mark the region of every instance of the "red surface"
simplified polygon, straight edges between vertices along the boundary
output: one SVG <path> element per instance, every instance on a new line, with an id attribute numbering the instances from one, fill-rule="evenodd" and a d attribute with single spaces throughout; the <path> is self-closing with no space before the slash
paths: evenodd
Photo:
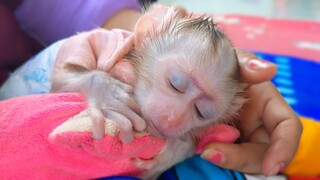
<path id="1" fill-rule="evenodd" d="M 291 177 L 287 180 L 320 180 L 320 178 L 299 178 Z"/>
<path id="2" fill-rule="evenodd" d="M 238 15 L 228 15 L 226 16 L 217 16 L 216 19 L 220 26 L 230 38 L 236 47 L 268 53 L 294 56 L 306 59 L 308 59 L 320 62 L 320 22 L 274 19 L 267 19 L 262 17 L 258 17 Z"/>

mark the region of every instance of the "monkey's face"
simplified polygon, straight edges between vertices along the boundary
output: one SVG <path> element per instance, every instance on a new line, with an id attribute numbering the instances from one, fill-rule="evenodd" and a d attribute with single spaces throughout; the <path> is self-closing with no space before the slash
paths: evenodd
<path id="1" fill-rule="evenodd" d="M 152 66 L 153 68 L 146 74 L 150 73 L 150 80 L 140 79 L 137 84 L 135 93 L 141 107 L 143 117 L 147 122 L 149 130 L 156 135 L 171 137 L 177 137 L 182 135 L 194 128 L 200 127 L 215 122 L 225 114 L 227 107 L 231 106 L 233 98 L 235 97 L 236 90 L 228 90 L 223 78 L 225 74 L 207 66 L 196 65 L 189 60 L 183 60 L 183 57 L 169 57 L 162 61 L 158 62 Z M 212 77 L 218 78 L 215 81 Z"/>
<path id="2" fill-rule="evenodd" d="M 239 96 L 236 95 L 241 91 L 239 75 L 239 68 L 237 58 L 234 50 L 231 44 L 226 37 L 212 22 L 212 18 L 184 18 L 173 13 L 171 18 L 163 23 L 160 27 L 151 27 L 149 32 L 138 31 L 136 38 L 137 47 L 132 52 L 133 58 L 137 68 L 138 80 L 135 89 L 135 94 L 141 107 L 143 117 L 147 122 L 149 129 L 155 134 L 171 137 L 178 137 L 188 132 L 193 129 L 204 126 L 233 115 L 239 107 L 237 100 Z M 147 21 L 147 25 L 154 21 Z"/>

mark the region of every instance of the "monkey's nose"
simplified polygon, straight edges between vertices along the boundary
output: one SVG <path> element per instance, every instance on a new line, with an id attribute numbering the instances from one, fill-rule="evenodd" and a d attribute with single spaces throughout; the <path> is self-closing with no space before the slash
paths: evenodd
<path id="1" fill-rule="evenodd" d="M 181 122 L 180 118 L 181 119 L 182 118 L 177 117 L 174 112 L 173 114 L 172 112 L 171 116 L 169 116 L 167 120 L 170 127 L 171 125 L 171 127 L 178 126 Z"/>

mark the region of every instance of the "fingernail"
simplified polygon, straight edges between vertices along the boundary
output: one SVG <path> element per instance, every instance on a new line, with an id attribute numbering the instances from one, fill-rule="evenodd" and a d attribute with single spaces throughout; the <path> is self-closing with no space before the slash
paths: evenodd
<path id="1" fill-rule="evenodd" d="M 270 62 L 262 60 L 253 59 L 249 61 L 247 65 L 248 65 L 249 69 L 253 70 L 257 70 L 264 69 L 271 66 L 272 64 Z"/>
<path id="2" fill-rule="evenodd" d="M 92 138 L 96 140 L 101 140 L 103 137 L 104 136 L 100 134 L 102 133 L 92 132 Z"/>
<path id="3" fill-rule="evenodd" d="M 224 162 L 225 160 L 224 156 L 221 152 L 214 149 L 208 149 L 210 150 L 205 150 L 201 155 L 202 158 L 208 160 L 213 163 L 220 164 Z"/>
<path id="4" fill-rule="evenodd" d="M 277 174 L 282 171 L 283 167 L 284 167 L 284 163 L 282 162 L 283 163 L 279 163 L 273 167 L 271 171 L 269 172 L 268 176 L 273 176 Z"/>

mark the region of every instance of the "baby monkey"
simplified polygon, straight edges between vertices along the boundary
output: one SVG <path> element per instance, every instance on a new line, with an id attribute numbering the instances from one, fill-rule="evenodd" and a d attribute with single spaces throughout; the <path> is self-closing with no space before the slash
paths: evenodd
<path id="1" fill-rule="evenodd" d="M 112 120 L 119 125 L 119 139 L 126 144 L 132 141 L 134 129 L 140 131 L 146 129 L 153 135 L 168 138 L 167 144 L 158 156 L 150 160 L 134 159 L 135 166 L 148 170 L 140 176 L 145 179 L 154 178 L 169 167 L 194 154 L 197 135 L 205 127 L 216 123 L 229 121 L 236 115 L 243 102 L 241 95 L 243 89 L 240 81 L 238 60 L 234 49 L 227 37 L 219 30 L 210 17 L 192 17 L 183 9 L 179 7 L 166 8 L 158 5 L 148 12 L 138 21 L 133 34 L 130 38 L 134 39 L 121 63 L 126 64 L 129 70 L 133 68 L 132 76 L 129 82 L 119 75 L 119 71 L 114 64 L 104 70 L 97 68 L 100 62 L 97 60 L 94 66 L 84 65 L 76 61 L 61 63 L 56 69 L 52 84 L 52 92 L 82 92 L 87 98 L 92 118 L 93 136 L 98 139 L 104 136 L 104 117 Z M 93 59 L 102 59 L 110 56 L 102 53 L 93 53 Z M 57 59 L 63 57 L 64 50 L 60 51 Z M 79 51 L 77 58 L 81 58 L 81 51 Z M 90 46 L 95 50 L 100 47 Z"/>

